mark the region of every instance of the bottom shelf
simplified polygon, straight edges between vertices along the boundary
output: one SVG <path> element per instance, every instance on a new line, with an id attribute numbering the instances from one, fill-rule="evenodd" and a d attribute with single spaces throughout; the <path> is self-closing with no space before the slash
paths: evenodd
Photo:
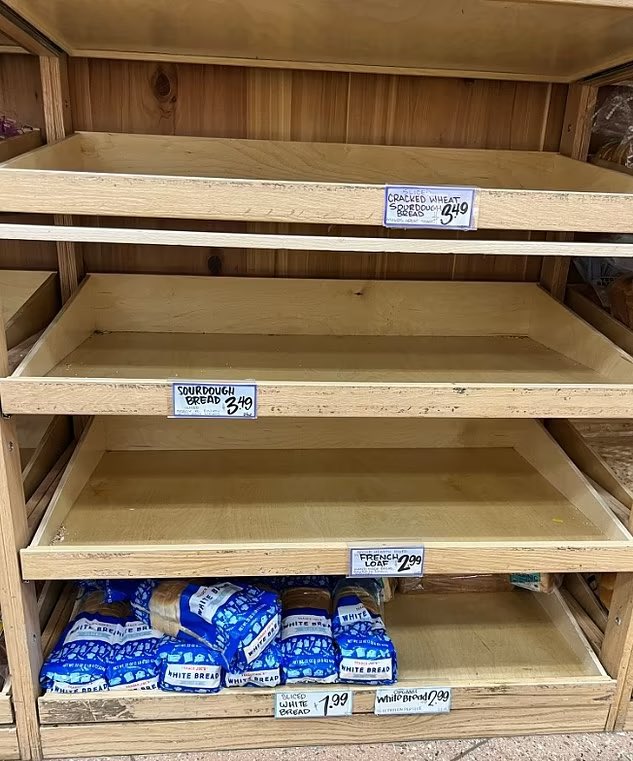
<path id="1" fill-rule="evenodd" d="M 524 707 L 510 709 L 488 708 L 465 711 L 455 710 L 445 714 L 410 716 L 375 716 L 367 714 L 333 719 L 313 719 L 277 721 L 267 718 L 235 718 L 199 720 L 122 722 L 118 723 L 47 726 L 40 728 L 44 759 L 101 756 L 105 751 L 110 756 L 137 754 L 207 752 L 219 750 L 393 742 L 410 742 L 435 739 L 453 739 L 604 731 L 608 712 L 608 704 L 579 706 L 535 707 L 529 703 Z"/>
<path id="2" fill-rule="evenodd" d="M 614 685 L 584 638 L 560 594 L 540 595 L 517 589 L 509 592 L 400 595 L 386 605 L 386 622 L 399 654 L 400 687 L 449 686 L 453 689 L 451 715 L 373 717 L 375 687 L 353 686 L 353 718 L 272 721 L 275 690 L 229 689 L 212 696 L 155 692 L 119 692 L 72 695 L 46 694 L 38 700 L 45 754 L 53 758 L 97 754 L 107 748 L 109 753 L 151 753 L 169 749 L 169 743 L 177 743 L 179 751 L 345 742 L 362 742 L 538 732 L 604 730 Z"/>

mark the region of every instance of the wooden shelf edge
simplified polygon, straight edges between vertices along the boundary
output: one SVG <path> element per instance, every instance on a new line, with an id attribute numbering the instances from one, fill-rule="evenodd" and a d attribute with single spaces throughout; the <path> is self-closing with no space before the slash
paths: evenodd
<path id="1" fill-rule="evenodd" d="M 349 551 L 347 544 L 324 543 L 311 545 L 291 544 L 278 544 L 232 546 L 186 545 L 123 546 L 117 547 L 111 545 L 34 547 L 21 550 L 22 575 L 25 580 L 66 580 L 92 578 L 156 577 L 161 578 L 219 575 L 226 576 L 228 567 L 232 576 L 246 576 L 300 574 L 344 574 L 348 573 Z M 425 572 L 433 574 L 528 572 L 538 570 L 554 572 L 633 571 L 632 543 L 618 541 L 584 542 L 554 542 L 462 542 L 448 543 L 430 542 L 425 545 Z M 412 537 L 409 543 L 420 542 L 420 537 Z"/>
<path id="2" fill-rule="evenodd" d="M 271 382 L 263 381 L 258 383 L 258 417 L 383 417 L 387 418 L 446 417 L 495 418 L 630 417 L 633 399 L 633 387 L 626 384 L 571 384 L 401 383 Z M 172 412 L 172 386 L 168 380 L 12 377 L 0 379 L 3 411 L 10 414 L 116 415 L 170 416 Z"/>
<path id="3" fill-rule="evenodd" d="M 45 694 L 37 701 L 42 725 L 161 720 L 251 717 L 274 717 L 274 694 L 287 688 L 275 689 L 226 689 L 216 695 L 177 694 L 161 692 L 139 694 L 132 691 L 118 691 L 107 694 L 102 693 L 70 695 Z M 523 705 L 534 707 L 584 706 L 591 704 L 598 708 L 609 704 L 615 691 L 615 681 L 601 677 L 588 677 L 571 680 L 552 679 L 545 682 L 525 681 L 472 684 L 452 682 L 452 710 L 470 710 L 480 708 L 505 709 Z M 375 687 L 346 685 L 353 691 L 353 715 L 373 714 Z M 429 679 L 422 685 L 410 679 L 397 684 L 403 688 L 411 687 L 447 686 Z M 302 691 L 330 689 L 319 685 L 305 685 Z"/>
<path id="4" fill-rule="evenodd" d="M 533 708 L 529 704 L 519 708 L 480 708 L 434 715 L 379 717 L 364 715 L 333 719 L 287 720 L 281 721 L 268 718 L 204 719 L 186 721 L 112 722 L 98 724 L 42 726 L 41 732 L 44 757 L 59 758 L 101 755 L 105 746 L 112 755 L 123 754 L 132 746 L 138 754 L 163 752 L 171 744 L 181 752 L 290 746 L 323 745 L 396 741 L 403 742 L 431 739 L 453 739 L 515 735 L 604 731 L 609 706 L 570 706 Z"/>
<path id="5" fill-rule="evenodd" d="M 245 221 L 383 226 L 385 185 L 366 185 L 350 183 L 244 180 L 162 176 L 154 178 L 141 175 L 1 168 L 0 175 L 9 191 L 0 193 L 0 211 L 9 212 L 77 215 L 128 216 Z M 632 233 L 633 193 L 620 193 L 501 189 L 480 188 L 478 194 L 479 213 L 477 223 L 478 229 Z"/>

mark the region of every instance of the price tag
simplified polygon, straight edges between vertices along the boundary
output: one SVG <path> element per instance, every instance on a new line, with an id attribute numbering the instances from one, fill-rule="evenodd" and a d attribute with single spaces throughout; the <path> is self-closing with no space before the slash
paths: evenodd
<path id="1" fill-rule="evenodd" d="M 397 186 L 387 185 L 385 191 L 384 226 L 399 228 L 416 228 L 470 230 L 476 229 L 475 211 L 477 194 L 476 188 L 451 187 Z"/>
<path id="2" fill-rule="evenodd" d="M 419 576 L 423 575 L 424 551 L 424 546 L 417 546 L 396 548 L 392 547 L 381 547 L 377 548 L 363 547 L 350 547 L 349 576 L 363 577 L 382 576 L 396 577 L 401 576 Z"/>
<path id="3" fill-rule="evenodd" d="M 257 384 L 189 381 L 172 382 L 173 417 L 227 418 L 231 419 L 238 418 L 255 419 L 257 415 Z"/>
<path id="4" fill-rule="evenodd" d="M 444 688 L 434 687 L 432 688 L 378 688 L 376 692 L 374 710 L 375 715 L 449 713 L 451 705 L 451 688 Z"/>
<path id="5" fill-rule="evenodd" d="M 327 691 L 293 692 L 284 692 L 276 693 L 275 700 L 275 718 L 318 718 L 342 716 L 348 716 L 352 714 L 352 690 L 329 690 Z"/>

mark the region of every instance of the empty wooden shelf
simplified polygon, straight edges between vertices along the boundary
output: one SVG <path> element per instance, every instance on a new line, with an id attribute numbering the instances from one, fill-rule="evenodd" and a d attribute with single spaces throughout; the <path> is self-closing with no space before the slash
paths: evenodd
<path id="1" fill-rule="evenodd" d="M 50 272 L 11 270 L 0 270 L 0 303 L 2 318 L 6 334 L 7 348 L 11 350 L 40 330 L 44 328 L 53 317 L 58 307 L 57 280 L 56 274 Z M 9 359 L 11 365 L 11 353 Z"/>
<path id="2" fill-rule="evenodd" d="M 576 707 L 580 716 L 588 721 L 583 730 L 602 730 L 615 684 L 599 663 L 559 594 L 540 595 L 518 590 L 509 592 L 397 596 L 384 608 L 387 628 L 397 648 L 399 664 L 399 687 L 451 686 L 452 690 L 451 729 L 459 722 L 464 735 L 475 730 L 470 718 L 487 719 L 493 734 L 507 732 L 520 714 L 540 732 L 556 728 L 561 706 Z M 310 722 L 310 735 L 297 733 L 295 727 L 306 728 L 306 721 L 272 722 L 275 689 L 230 689 L 211 696 L 202 696 L 154 692 L 120 692 L 73 695 L 45 694 L 38 700 L 44 750 L 51 757 L 93 754 L 107 735 L 111 751 L 116 753 L 135 731 L 139 752 L 159 752 L 167 740 L 188 746 L 194 733 L 198 748 L 210 749 L 276 745 L 281 737 L 289 744 L 306 744 L 316 727 L 319 743 L 394 739 L 409 740 L 445 736 L 446 716 L 408 717 L 405 723 L 394 717 L 386 721 L 373 715 L 376 688 L 352 684 L 354 718 Z M 302 690 L 325 688 L 321 686 L 303 686 Z M 237 720 L 242 722 L 236 734 Z"/>
<path id="3" fill-rule="evenodd" d="M 308 0 L 260 2 L 252 0 L 189 3 L 185 9 L 169 0 L 130 3 L 123 0 L 104 0 L 88 7 L 80 0 L 4 0 L 12 8 L 71 55 L 85 57 L 144 59 L 327 70 L 366 71 L 569 82 L 633 59 L 633 10 L 628 0 L 571 2 L 499 2 L 488 0 L 446 0 L 442 3 L 399 0 L 387 4 L 374 0 L 350 0 L 343 4 L 328 0 L 315 3 Z"/>
<path id="4" fill-rule="evenodd" d="M 30 547 L 21 551 L 25 579 L 63 579 L 207 575 L 344 574 L 348 570 L 349 546 L 425 545 L 425 573 L 611 570 L 633 569 L 633 539 L 537 421 L 424 420 L 262 420 L 249 422 L 185 420 L 109 416 L 94 419 L 83 435 Z"/>
<path id="5" fill-rule="evenodd" d="M 417 417 L 421 416 L 490 417 L 538 417 L 628 414 L 633 402 L 633 359 L 534 284 L 518 283 L 310 280 L 100 274 L 89 275 L 10 378 L 0 380 L 3 409 L 10 413 L 45 414 L 138 414 L 166 416 L 172 414 L 172 385 L 175 380 L 254 381 L 258 386 L 259 417 Z"/>
<path id="6" fill-rule="evenodd" d="M 307 223 L 383 225 L 386 184 L 474 186 L 478 188 L 476 226 L 495 229 L 633 232 L 633 177 L 549 152 L 412 147 L 95 133 L 80 132 L 66 139 L 12 159 L 0 165 L 0 211 L 7 211 Z"/>

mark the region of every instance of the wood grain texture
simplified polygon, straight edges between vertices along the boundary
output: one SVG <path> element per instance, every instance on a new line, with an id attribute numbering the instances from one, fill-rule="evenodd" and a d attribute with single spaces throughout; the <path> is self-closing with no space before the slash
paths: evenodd
<path id="1" fill-rule="evenodd" d="M 19 549 L 28 543 L 28 529 L 22 486 L 21 467 L 15 425 L 13 421 L 2 418 L 0 424 L 1 457 L 0 462 L 0 556 L 3 572 L 0 576 L 0 599 L 8 657 L 12 673 L 12 698 L 15 709 L 16 725 L 21 757 L 25 759 L 40 757 L 40 742 L 36 702 L 39 689 L 38 678 L 41 659 L 39 618 L 34 585 L 23 583 L 18 556 Z"/>
<path id="2" fill-rule="evenodd" d="M 302 72 L 177 64 L 70 59 L 70 79 L 76 129 L 285 140 L 331 140 L 343 130 L 346 142 L 397 144 L 440 147 L 539 150 L 558 150 L 567 86 L 520 83 L 338 74 L 304 76 Z M 456 257 L 389 255 L 381 257 L 351 257 L 335 253 L 326 255 L 310 252 L 288 256 L 282 248 L 277 251 L 213 249 L 204 251 L 104 244 L 84 248 L 87 271 L 138 271 L 295 276 L 410 278 L 539 279 L 540 261 L 523 258 L 510 262 L 504 257 L 481 257 L 464 268 Z M 284 225 L 247 223 L 250 232 L 287 232 Z M 186 226 L 202 230 L 222 229 L 217 223 L 188 221 Z M 137 221 L 124 218 L 116 224 L 154 226 L 157 220 Z M 297 231 L 321 235 L 323 227 L 301 225 Z M 369 227 L 345 231 L 367 235 L 373 233 Z M 245 229 L 244 223 L 234 223 L 230 229 Z M 420 233 L 407 233 L 406 237 L 419 237 Z M 526 233 L 512 235 L 525 240 Z M 159 227 L 174 227 L 173 221 Z M 482 235 L 470 233 L 469 240 Z"/>
<path id="3" fill-rule="evenodd" d="M 212 8 L 204 4 L 192 4 L 183 16 L 166 0 L 147 1 L 133 8 L 120 0 L 107 0 L 88 13 L 80 0 L 63 0 L 52 5 L 44 0 L 8 0 L 8 4 L 73 56 L 112 58 L 170 59 L 176 61 L 213 62 L 295 68 L 382 71 L 558 81 L 571 81 L 631 60 L 633 53 L 630 43 L 633 21 L 629 6 L 601 3 L 494 3 L 472 0 L 466 8 L 456 0 L 420 6 L 410 0 L 398 0 L 388 9 L 375 0 L 361 4 L 352 1 L 343 8 L 331 0 L 315 6 L 304 0 L 289 7 L 278 0 L 269 3 L 265 11 L 253 0 L 217 4 Z M 422 34 L 427 39 L 423 48 L 417 43 Z"/>
<path id="4" fill-rule="evenodd" d="M 54 143 L 64 139 L 73 129 L 71 104 L 69 90 L 67 60 L 65 56 L 42 56 L 40 60 L 40 71 L 44 112 L 44 123 L 48 143 Z M 62 302 L 66 301 L 77 288 L 84 274 L 84 265 L 82 252 L 73 242 L 59 241 L 56 245 Z M 68 215 L 56 215 L 54 222 L 62 224 L 72 224 L 72 218 Z"/>
<path id="5" fill-rule="evenodd" d="M 461 416 L 522 416 L 593 415 L 600 409 L 616 415 L 630 400 L 633 363 L 629 356 L 533 284 L 316 280 L 240 279 L 126 275 L 91 275 L 38 341 L 12 377 L 1 381 L 4 407 L 11 412 L 75 414 L 170 414 L 171 379 L 253 379 L 259 384 L 259 416 Z M 507 334 L 498 335 L 501 321 Z"/>
<path id="6" fill-rule="evenodd" d="M 4 759 L 10 760 L 24 758 L 20 753 L 20 750 L 18 745 L 16 729 L 13 727 L 0 727 L 0 756 Z"/>
<path id="7" fill-rule="evenodd" d="M 49 726 L 42 726 L 42 742 L 45 756 L 54 758 L 101 755 L 106 742 L 112 754 L 124 754 L 133 746 L 138 753 L 159 753 L 173 748 L 179 752 L 270 747 L 398 741 L 403 742 L 430 739 L 572 732 L 604 731 L 607 709 L 593 706 L 532 708 L 528 706 L 512 709 L 474 709 L 466 711 L 454 711 L 446 715 L 389 717 L 387 721 L 378 721 L 371 715 L 343 718 L 336 721 L 315 719 L 287 721 L 281 726 L 267 718 L 181 721 L 134 722 Z"/>
<path id="8" fill-rule="evenodd" d="M 572 460 L 588 475 L 627 508 L 633 508 L 633 474 L 631 470 L 631 452 L 633 452 L 633 430 L 627 421 L 622 421 L 617 430 L 611 430 L 613 424 L 609 421 L 594 421 L 589 425 L 583 421 L 573 421 L 556 420 L 549 424 L 549 429 Z"/>
<path id="9" fill-rule="evenodd" d="M 239 233 L 153 228 L 99 227 L 0 223 L 0 238 L 4 241 L 59 241 L 98 244 L 124 244 L 146 246 L 222 249 L 245 249 L 297 251 L 366 253 L 375 254 L 395 253 L 472 256 L 530 257 L 535 256 L 554 257 L 564 255 L 599 257 L 633 257 L 633 243 L 574 242 L 553 240 L 537 241 L 458 239 L 401 238 L 329 235 L 306 235 L 286 233 L 250 232 Z"/>
<path id="10" fill-rule="evenodd" d="M 12 194 L 2 194 L 0 209 L 7 211 L 145 216 L 307 223 L 382 225 L 385 197 L 384 183 L 424 185 L 463 185 L 479 187 L 477 225 L 481 228 L 532 230 L 561 230 L 630 232 L 626 211 L 633 197 L 633 178 L 552 153 L 488 151 L 268 141 L 253 141 L 88 133 L 62 147 L 64 164 L 71 146 L 77 153 L 63 172 L 55 171 L 57 145 L 5 162 L 1 172 L 11 183 Z M 53 167 L 43 173 L 40 166 Z"/>
<path id="11" fill-rule="evenodd" d="M 412 544 L 424 537 L 427 572 L 451 573 L 454 567 L 490 572 L 502 564 L 514 568 L 582 569 L 587 562 L 623 563 L 631 538 L 538 424 L 515 423 L 515 446 L 494 441 L 494 424 L 482 424 L 484 439 L 477 448 L 469 445 L 477 426 L 453 421 L 419 423 L 418 437 L 427 447 L 415 449 L 351 449 L 191 450 L 186 437 L 178 449 L 135 451 L 136 441 L 124 442 L 125 425 L 118 433 L 120 445 L 131 451 L 104 451 L 104 446 L 116 440 L 117 421 L 96 419 L 86 430 L 30 548 L 21 553 L 26 578 L 74 578 L 128 574 L 140 576 L 211 573 L 224 566 L 236 575 L 318 572 L 345 573 L 349 544 Z M 327 429 L 320 424 L 317 437 L 323 440 Z M 605 562 L 604 552 L 610 545 L 613 557 Z M 498 433 L 512 435 L 504 423 Z"/>
<path id="12" fill-rule="evenodd" d="M 503 593 L 418 595 L 415 600 L 398 595 L 385 611 L 386 623 L 398 653 L 399 686 L 408 687 L 449 684 L 453 689 L 452 710 L 488 707 L 509 708 L 528 701 L 534 706 L 586 705 L 591 703 L 599 707 L 606 702 L 615 685 L 604 673 L 579 632 L 571 632 L 560 623 L 566 613 L 562 599 L 551 600 L 552 612 L 548 612 L 532 594 L 514 591 Z M 136 696 L 130 692 L 114 692 L 108 695 L 44 695 L 38 700 L 43 724 L 160 719 L 187 719 L 274 716 L 274 690 L 230 689 L 212 697 L 158 693 Z M 373 714 L 376 687 L 352 685 L 354 714 Z M 500 626 L 500 621 L 513 621 L 514 630 Z"/>
<path id="13" fill-rule="evenodd" d="M 43 432 L 41 437 L 27 459 L 23 459 L 23 479 L 25 498 L 28 501 L 67 447 L 73 437 L 69 419 L 61 416 L 51 419 Z M 18 438 L 22 441 L 22 428 L 18 420 Z M 20 444 L 21 457 L 24 450 Z"/>

